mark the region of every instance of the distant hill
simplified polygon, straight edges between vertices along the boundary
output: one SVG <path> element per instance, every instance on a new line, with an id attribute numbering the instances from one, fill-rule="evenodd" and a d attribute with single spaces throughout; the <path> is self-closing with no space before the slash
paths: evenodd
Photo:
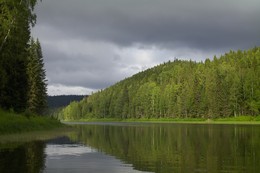
<path id="1" fill-rule="evenodd" d="M 165 63 L 139 73 L 131 77 L 121 81 L 106 89 L 95 93 L 87 98 L 79 102 L 73 102 L 59 113 L 59 118 L 67 120 L 71 119 L 90 118 L 121 118 L 123 119 L 130 118 L 215 118 L 230 117 L 242 115 L 248 115 L 255 116 L 260 114 L 260 47 L 256 47 L 252 49 L 244 51 L 231 51 L 218 58 L 207 59 L 203 62 L 186 61 L 177 59 L 172 62 Z"/>
<path id="2" fill-rule="evenodd" d="M 60 95 L 58 96 L 48 96 L 47 99 L 48 108 L 52 109 L 55 108 L 64 107 L 68 105 L 72 102 L 75 101 L 79 101 L 83 99 L 83 98 L 88 96 L 83 95 Z"/>

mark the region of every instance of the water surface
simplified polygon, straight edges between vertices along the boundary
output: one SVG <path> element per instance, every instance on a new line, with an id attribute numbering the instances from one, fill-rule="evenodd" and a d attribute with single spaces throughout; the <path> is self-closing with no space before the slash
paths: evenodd
<path id="1" fill-rule="evenodd" d="M 206 124 L 202 125 L 194 124 L 162 124 L 140 123 L 82 123 L 73 125 L 75 128 L 74 132 L 69 134 L 45 141 L 39 140 L 33 140 L 25 143 L 9 142 L 0 144 L 0 172 L 10 172 L 35 173 L 39 172 L 50 173 L 58 172 L 99 173 L 103 172 L 108 173 L 131 173 L 152 172 L 156 173 L 189 172 L 231 172 L 229 173 L 248 172 L 252 173 L 260 171 L 260 125 L 212 125 Z"/>

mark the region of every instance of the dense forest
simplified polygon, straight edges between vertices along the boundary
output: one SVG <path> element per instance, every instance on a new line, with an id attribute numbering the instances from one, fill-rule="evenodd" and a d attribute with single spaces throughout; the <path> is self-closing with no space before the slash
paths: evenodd
<path id="1" fill-rule="evenodd" d="M 36 24 L 36 16 L 33 10 L 38 0 L 1 0 L 0 5 L 0 53 L 0 109 L 13 110 L 17 112 L 21 112 L 26 111 L 39 114 L 42 114 L 46 106 L 46 78 L 41 48 L 39 40 L 34 40 L 31 36 L 31 28 Z"/>
<path id="2" fill-rule="evenodd" d="M 87 96 L 81 95 L 60 95 L 56 96 L 47 96 L 47 104 L 49 109 L 64 107 L 68 105 L 72 102 L 75 101 L 79 101 L 83 99 L 84 97 L 88 97 Z"/>
<path id="3" fill-rule="evenodd" d="M 139 73 L 131 77 L 119 82 L 109 88 L 100 91 L 79 102 L 73 102 L 59 113 L 59 119 L 67 120 L 85 118 L 119 118 L 123 119 L 130 118 L 195 118 L 199 117 L 206 118 L 211 118 L 230 117 L 242 115 L 250 115 L 252 116 L 259 115 L 260 109 L 260 48 L 256 47 L 252 49 L 245 51 L 238 50 L 237 52 L 231 51 L 220 57 L 215 57 L 211 60 L 207 59 L 203 62 L 176 60 L 159 65 L 155 67 Z"/>
<path id="4" fill-rule="evenodd" d="M 88 96 L 80 95 L 59 95 L 57 96 L 47 96 L 47 104 L 48 108 L 46 113 L 48 116 L 57 118 L 60 111 L 62 109 L 67 106 L 72 102 L 80 101 L 81 100 L 85 97 L 87 97 Z"/>

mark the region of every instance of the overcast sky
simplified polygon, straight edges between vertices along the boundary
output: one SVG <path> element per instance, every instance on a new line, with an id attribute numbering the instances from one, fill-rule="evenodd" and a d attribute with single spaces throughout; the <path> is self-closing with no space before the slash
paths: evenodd
<path id="1" fill-rule="evenodd" d="M 42 46 L 48 81 L 48 95 L 76 94 L 89 94 L 93 91 L 105 88 L 123 79 L 148 68 L 175 58 L 189 60 L 202 61 L 215 55 L 219 56 L 230 50 L 247 49 L 256 46 L 260 46 L 260 0 L 44 0 L 36 7 L 37 19 L 37 23 L 33 30 L 33 36 L 39 38 Z"/>

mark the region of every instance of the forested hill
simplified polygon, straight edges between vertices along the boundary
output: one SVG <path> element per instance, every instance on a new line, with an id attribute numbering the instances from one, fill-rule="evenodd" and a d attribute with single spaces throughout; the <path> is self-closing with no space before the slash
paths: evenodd
<path id="1" fill-rule="evenodd" d="M 81 95 L 60 95 L 58 96 L 48 96 L 47 99 L 48 108 L 58 108 L 63 107 L 68 105 L 72 102 L 75 101 L 79 101 L 83 99 L 84 97 L 88 97 L 87 96 Z"/>
<path id="2" fill-rule="evenodd" d="M 139 73 L 112 86 L 102 91 L 100 91 L 77 103 L 73 102 L 61 111 L 59 117 L 64 120 L 84 118 L 105 118 L 150 118 L 177 117 L 181 118 L 196 117 L 211 118 L 237 116 L 238 115 L 259 115 L 260 109 L 260 48 L 254 48 L 246 51 L 229 52 L 219 58 L 214 57 L 212 61 L 208 59 L 203 62 L 198 62 L 177 60 L 159 65 L 155 67 Z"/>

